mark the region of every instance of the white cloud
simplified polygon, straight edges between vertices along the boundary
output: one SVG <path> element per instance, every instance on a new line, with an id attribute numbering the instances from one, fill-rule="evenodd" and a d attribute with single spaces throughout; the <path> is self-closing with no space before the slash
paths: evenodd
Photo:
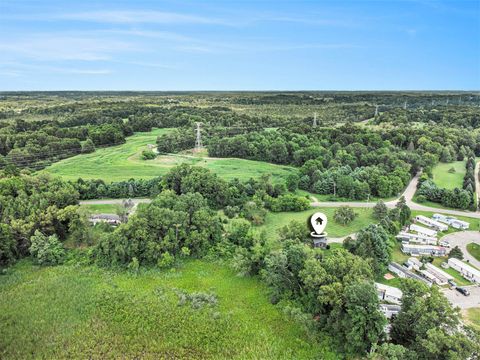
<path id="1" fill-rule="evenodd" d="M 170 12 L 134 10 L 107 10 L 103 11 L 92 11 L 46 15 L 48 19 L 69 20 L 104 23 L 128 24 L 143 23 L 170 24 L 207 24 L 228 25 L 228 23 L 220 19 L 194 15 Z"/>

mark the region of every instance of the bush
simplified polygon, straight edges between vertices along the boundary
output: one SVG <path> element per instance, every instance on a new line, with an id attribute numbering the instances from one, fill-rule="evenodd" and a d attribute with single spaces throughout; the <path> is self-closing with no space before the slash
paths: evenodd
<path id="1" fill-rule="evenodd" d="M 416 201 L 419 203 L 423 203 L 427 201 L 426 197 L 423 195 L 419 195 L 418 197 L 417 195 Z"/>
<path id="2" fill-rule="evenodd" d="M 353 211 L 354 210 L 347 206 L 342 206 L 335 210 L 334 215 L 334 220 L 338 223 L 343 224 L 341 225 L 346 225 L 352 222 L 358 214 Z"/>
<path id="3" fill-rule="evenodd" d="M 154 151 L 150 150 L 143 150 L 142 153 L 142 159 L 145 160 L 150 160 L 155 159 L 157 155 Z"/>
<path id="4" fill-rule="evenodd" d="M 168 252 L 166 252 L 162 254 L 157 263 L 157 265 L 161 268 L 169 268 L 173 266 L 175 261 L 175 257 Z"/>
<path id="5" fill-rule="evenodd" d="M 56 265 L 62 263 L 65 257 L 65 251 L 57 236 L 56 235 L 46 236 L 42 233 L 40 231 L 36 230 L 34 234 L 30 239 L 31 243 L 29 250 L 31 255 L 36 263 L 40 265 Z"/>

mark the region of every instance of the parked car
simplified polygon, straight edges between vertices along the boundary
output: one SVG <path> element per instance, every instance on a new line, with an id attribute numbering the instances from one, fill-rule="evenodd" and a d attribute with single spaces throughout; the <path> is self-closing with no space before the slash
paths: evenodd
<path id="1" fill-rule="evenodd" d="M 462 287 L 456 287 L 456 290 L 461 293 L 461 294 L 465 296 L 469 296 L 470 294 L 470 292 L 466 289 Z"/>
<path id="2" fill-rule="evenodd" d="M 448 280 L 449 285 L 451 285 L 453 287 L 457 287 L 457 284 L 452 280 Z"/>

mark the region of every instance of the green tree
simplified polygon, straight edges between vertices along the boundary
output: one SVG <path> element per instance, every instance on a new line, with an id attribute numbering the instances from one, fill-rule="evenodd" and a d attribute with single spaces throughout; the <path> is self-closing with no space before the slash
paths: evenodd
<path id="1" fill-rule="evenodd" d="M 448 255 L 448 258 L 456 258 L 462 260 L 464 257 L 462 250 L 457 246 L 453 247 L 455 248 L 452 248 Z"/>
<path id="2" fill-rule="evenodd" d="M 334 220 L 338 223 L 343 224 L 341 225 L 346 225 L 352 222 L 358 214 L 354 212 L 355 211 L 351 208 L 347 206 L 342 206 L 338 208 L 337 208 L 334 213 Z"/>
<path id="3" fill-rule="evenodd" d="M 58 239 L 56 235 L 46 236 L 39 231 L 37 229 L 34 234 L 30 239 L 31 243 L 29 250 L 31 255 L 36 263 L 40 265 L 55 265 L 60 264 L 63 260 L 65 256 L 65 251 L 62 245 Z"/>
<path id="4" fill-rule="evenodd" d="M 356 239 L 349 238 L 344 244 L 345 248 L 354 254 L 366 259 L 370 260 L 375 274 L 379 275 L 383 273 L 391 258 L 393 244 L 388 234 L 382 226 L 372 224 L 357 233 Z"/>
<path id="5" fill-rule="evenodd" d="M 381 220 L 385 218 L 388 214 L 388 209 L 385 203 L 381 200 L 379 200 L 373 208 L 373 217 L 378 220 Z"/>
<path id="6" fill-rule="evenodd" d="M 93 142 L 89 137 L 85 142 L 82 143 L 81 148 L 81 152 L 84 153 L 91 153 L 95 151 L 95 146 Z"/>

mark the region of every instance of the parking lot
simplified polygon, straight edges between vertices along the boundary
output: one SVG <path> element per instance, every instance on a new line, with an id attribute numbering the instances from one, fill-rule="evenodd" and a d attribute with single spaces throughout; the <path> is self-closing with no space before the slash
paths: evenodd
<path id="1" fill-rule="evenodd" d="M 469 286 L 463 286 L 470 292 L 470 296 L 465 296 L 461 294 L 461 293 L 454 289 L 442 289 L 442 291 L 450 302 L 454 305 L 459 307 L 462 309 L 466 309 L 476 307 L 480 307 L 480 286 L 474 285 Z"/>

